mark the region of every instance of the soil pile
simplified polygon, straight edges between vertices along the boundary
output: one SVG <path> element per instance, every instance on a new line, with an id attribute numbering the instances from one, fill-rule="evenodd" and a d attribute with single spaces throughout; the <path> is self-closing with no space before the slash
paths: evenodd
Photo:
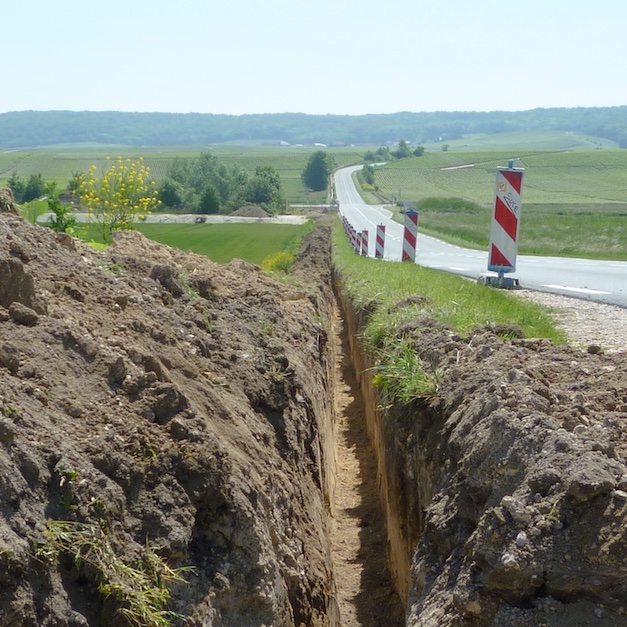
<path id="1" fill-rule="evenodd" d="M 493 329 L 479 329 L 464 339 L 428 320 L 399 330 L 440 377 L 438 398 L 430 407 L 394 408 L 387 414 L 384 441 L 395 449 L 387 471 L 400 526 L 414 549 L 407 625 L 444 627 L 449 625 L 532 626 L 627 626 L 627 364 L 624 353 L 607 356 L 553 346 L 549 341 L 526 339 L 503 340 Z"/>
<path id="2" fill-rule="evenodd" d="M 150 624 L 137 605 L 160 594 L 161 584 L 182 566 L 194 569 L 182 573 L 187 581 L 173 584 L 170 610 L 186 617 L 186 625 L 331 625 L 336 614 L 327 535 L 327 515 L 333 481 L 327 438 L 332 432 L 331 356 L 324 324 L 330 301 L 327 255 L 301 260 L 311 288 L 295 287 L 271 279 L 257 267 L 238 261 L 224 266 L 156 244 L 133 232 L 119 232 L 108 252 L 99 253 L 72 239 L 29 224 L 11 213 L 0 213 L 0 625 L 124 625 L 128 615 L 140 615 L 139 624 Z"/>
<path id="3" fill-rule="evenodd" d="M 266 218 L 271 217 L 269 213 L 261 207 L 254 205 L 246 205 L 234 211 L 229 214 L 231 216 L 243 217 Z"/>

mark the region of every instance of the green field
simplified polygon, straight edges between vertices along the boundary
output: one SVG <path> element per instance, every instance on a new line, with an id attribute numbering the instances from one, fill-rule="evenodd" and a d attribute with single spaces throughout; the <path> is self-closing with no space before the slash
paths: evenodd
<path id="1" fill-rule="evenodd" d="M 475 151 L 427 153 L 422 157 L 396 161 L 376 169 L 375 180 L 382 198 L 392 202 L 410 203 L 420 211 L 419 227 L 422 232 L 439 236 L 452 242 L 484 248 L 488 246 L 496 170 L 513 160 L 515 167 L 525 168 L 522 198 L 522 214 L 519 237 L 519 252 L 526 254 L 546 254 L 627 260 L 627 151 L 616 149 L 556 151 Z M 450 199 L 449 206 L 442 206 L 441 199 Z M 455 199 L 469 200 L 464 206 Z"/>
<path id="2" fill-rule="evenodd" d="M 135 227 L 147 237 L 162 244 L 203 255 L 218 263 L 227 263 L 236 258 L 242 259 L 250 263 L 259 264 L 267 257 L 279 251 L 297 252 L 301 239 L 311 228 L 311 223 L 300 225 L 266 224 L 238 224 L 139 224 Z M 97 232 L 93 226 L 91 231 L 85 234 L 85 238 L 99 241 Z"/>
<path id="3" fill-rule="evenodd" d="M 92 164 L 97 164 L 97 173 L 101 174 L 108 162 L 107 158 L 119 157 L 135 159 L 141 157 L 150 169 L 152 177 L 157 184 L 167 175 L 169 165 L 176 159 L 195 159 L 203 152 L 214 154 L 227 165 L 237 165 L 253 174 L 258 165 L 271 165 L 278 171 L 286 199 L 292 204 L 323 203 L 327 201 L 326 193 L 310 193 L 302 184 L 300 177 L 312 152 L 319 149 L 311 146 L 236 146 L 227 144 L 212 146 L 124 147 L 118 146 L 88 146 L 54 147 L 26 150 L 0 151 L 0 185 L 5 185 L 14 171 L 25 180 L 32 174 L 41 173 L 45 181 L 54 180 L 60 189 L 64 189 L 74 173 L 87 171 Z M 333 155 L 339 167 L 360 162 L 366 148 L 353 148 L 331 148 L 325 149 Z"/>
<path id="4" fill-rule="evenodd" d="M 447 151 L 442 144 L 427 144 L 424 156 L 394 161 L 376 168 L 375 180 L 379 195 L 370 191 L 363 194 L 368 202 L 413 203 L 420 211 L 419 229 L 453 242 L 485 249 L 488 244 L 496 168 L 513 160 L 515 166 L 525 168 L 522 215 L 518 250 L 524 254 L 546 254 L 627 260 L 627 150 L 620 150 L 607 140 L 561 132 L 476 135 L 449 142 Z M 55 180 L 62 189 L 75 171 L 85 171 L 93 162 L 104 167 L 107 156 L 143 157 L 157 183 L 164 176 L 174 159 L 196 158 L 203 152 L 211 152 L 230 165 L 237 165 L 252 173 L 258 165 L 272 165 L 279 172 L 287 201 L 292 205 L 327 202 L 326 193 L 309 193 L 302 185 L 300 177 L 309 156 L 317 146 L 247 146 L 223 144 L 212 146 L 139 147 L 102 146 L 66 146 L 0 153 L 0 186 L 16 171 L 22 178 L 39 173 L 47 180 Z M 325 148 L 334 156 L 338 166 L 358 163 L 369 146 Z M 461 208 L 456 200 L 451 200 L 448 206 L 436 206 L 431 199 L 462 199 L 475 204 Z"/>

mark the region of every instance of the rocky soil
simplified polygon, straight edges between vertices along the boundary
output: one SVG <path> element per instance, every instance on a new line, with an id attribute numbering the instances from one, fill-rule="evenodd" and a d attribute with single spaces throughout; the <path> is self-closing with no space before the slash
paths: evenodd
<path id="1" fill-rule="evenodd" d="M 99 253 L 68 237 L 28 224 L 10 212 L 0 213 L 0 626 L 125 625 L 140 578 L 124 579 L 130 569 L 159 584 L 180 567 L 186 581 L 171 585 L 171 624 L 253 627 L 386 625 L 386 615 L 397 622 L 397 609 L 339 611 L 365 595 L 385 605 L 383 566 L 371 567 L 365 550 L 384 555 L 385 541 L 365 542 L 376 514 L 370 488 L 383 484 L 365 473 L 375 458 L 358 434 L 366 408 L 347 398 L 348 414 L 336 422 L 336 399 L 347 392 L 337 384 L 340 350 L 332 337 L 334 312 L 328 227 L 319 227 L 306 241 L 293 278 L 278 282 L 243 261 L 222 266 L 154 243 L 135 233 L 120 233 L 108 251 Z M 405 625 L 445 626 L 627 625 L 627 363 L 625 353 L 558 347 L 534 338 L 505 340 L 493 329 L 482 328 L 464 337 L 426 319 L 398 330 L 412 341 L 425 362 L 438 369 L 441 384 L 435 401 L 382 412 L 380 443 L 390 454 L 385 468 L 389 492 L 379 497 L 392 510 L 412 552 Z M 350 540 L 361 570 L 353 572 L 333 564 L 333 554 Z M 336 458 L 335 437 L 360 450 L 355 462 Z M 338 537 L 341 508 L 360 525 Z M 337 467 L 346 475 L 359 474 L 357 490 L 340 484 Z M 353 580 L 362 589 L 346 600 L 343 578 Z M 84 534 L 79 548 L 71 544 L 72 530 Z M 334 496 L 346 490 L 346 501 L 338 508 Z"/>

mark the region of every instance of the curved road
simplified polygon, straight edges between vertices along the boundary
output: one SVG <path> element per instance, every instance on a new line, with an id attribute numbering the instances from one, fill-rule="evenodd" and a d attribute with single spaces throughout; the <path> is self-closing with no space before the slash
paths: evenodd
<path id="1" fill-rule="evenodd" d="M 627 262 L 593 260 L 561 257 L 546 257 L 518 255 L 516 272 L 511 275 L 518 279 L 523 287 L 627 307 Z M 404 227 L 391 219 L 391 213 L 381 205 L 369 205 L 364 203 L 353 182 L 352 174 L 363 166 L 352 166 L 338 170 L 335 174 L 335 185 L 340 211 L 358 232 L 367 228 L 369 235 L 369 256 L 374 257 L 374 244 L 377 225 L 384 224 L 386 228 L 384 259 L 398 261 L 401 257 L 401 245 Z M 487 251 L 483 252 L 451 245 L 420 233 L 420 227 L 417 242 L 416 264 L 443 270 L 476 279 L 481 275 L 495 275 L 487 272 Z"/>

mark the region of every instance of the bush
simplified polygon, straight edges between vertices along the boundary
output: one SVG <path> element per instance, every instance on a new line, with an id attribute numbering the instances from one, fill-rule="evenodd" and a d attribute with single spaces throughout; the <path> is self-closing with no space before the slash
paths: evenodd
<path id="1" fill-rule="evenodd" d="M 261 264 L 262 269 L 267 272 L 274 272 L 278 273 L 289 274 L 295 261 L 295 257 L 293 254 L 285 252 L 277 252 L 265 258 Z"/>

